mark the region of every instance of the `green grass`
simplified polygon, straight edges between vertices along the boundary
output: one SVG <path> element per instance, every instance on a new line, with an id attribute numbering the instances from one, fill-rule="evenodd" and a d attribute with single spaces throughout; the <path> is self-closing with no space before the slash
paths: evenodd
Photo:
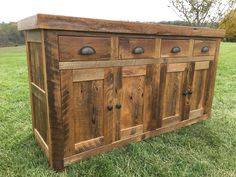
<path id="1" fill-rule="evenodd" d="M 232 176 L 236 176 L 236 44 L 230 43 L 222 43 L 220 59 L 217 76 L 212 119 L 168 133 L 137 143 L 133 143 L 120 149 L 116 149 L 110 152 L 101 154 L 90 159 L 72 165 L 66 168 L 64 172 L 60 173 L 56 173 L 48 168 L 47 160 L 40 149 L 36 144 L 32 135 L 27 76 L 26 59 L 24 46 L 8 48 L 0 48 L 0 177 L 13 176 L 34 176 L 38 177 L 49 176 L 99 176 L 103 177 L 122 176 L 189 176 L 193 177 L 208 176 L 219 177 Z"/>

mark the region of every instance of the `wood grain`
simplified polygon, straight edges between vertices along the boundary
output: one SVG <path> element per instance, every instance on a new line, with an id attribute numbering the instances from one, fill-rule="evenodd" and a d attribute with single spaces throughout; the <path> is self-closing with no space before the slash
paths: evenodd
<path id="1" fill-rule="evenodd" d="M 87 37 L 63 36 L 59 36 L 59 45 L 60 61 L 74 61 L 72 60 L 84 61 L 89 60 L 87 61 L 100 60 L 106 60 L 110 59 L 111 55 L 111 39 L 107 37 L 101 38 L 103 37 Z M 95 54 L 89 55 L 81 55 L 80 53 L 80 49 L 87 46 L 91 47 L 95 50 Z"/>
<path id="2" fill-rule="evenodd" d="M 189 56 L 190 51 L 189 50 L 189 40 L 176 40 L 166 39 L 162 39 L 161 46 L 161 57 L 178 57 Z M 173 53 L 171 52 L 172 48 L 175 48 L 173 47 L 178 47 L 182 50 L 178 53 Z"/>
<path id="3" fill-rule="evenodd" d="M 120 59 L 141 58 L 154 58 L 155 56 L 155 39 L 135 38 L 120 38 L 119 41 L 119 57 Z M 133 49 L 137 47 L 139 47 L 143 48 L 144 52 L 145 53 L 139 54 L 133 54 Z"/>
<path id="4" fill-rule="evenodd" d="M 168 25 L 154 24 L 143 23 L 135 22 L 115 21 L 107 20 L 103 20 L 84 18 L 73 17 L 53 15 L 41 14 L 36 14 L 35 16 L 29 17 L 18 22 L 18 30 L 44 29 L 65 30 L 95 32 L 122 33 L 145 34 L 160 35 L 191 36 L 219 37 L 223 37 L 225 33 L 225 30 L 195 27 L 188 27 Z"/>

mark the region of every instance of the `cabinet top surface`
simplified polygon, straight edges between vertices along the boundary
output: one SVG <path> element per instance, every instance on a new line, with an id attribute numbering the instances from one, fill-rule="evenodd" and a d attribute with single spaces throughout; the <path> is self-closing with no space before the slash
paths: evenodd
<path id="1" fill-rule="evenodd" d="M 45 29 L 58 30 L 84 31 L 89 32 L 95 32 L 118 33 L 131 33 L 135 34 L 158 35 L 162 35 L 167 36 L 171 35 L 176 36 L 194 36 L 215 37 L 224 37 L 225 31 L 220 29 L 216 29 L 197 27 L 193 27 L 179 26 L 169 25 L 155 24 L 136 22 L 119 21 L 103 20 L 97 19 L 83 18 L 64 16 L 53 15 L 41 14 L 36 14 L 36 15 L 26 18 L 18 22 L 18 29 L 21 30 Z"/>

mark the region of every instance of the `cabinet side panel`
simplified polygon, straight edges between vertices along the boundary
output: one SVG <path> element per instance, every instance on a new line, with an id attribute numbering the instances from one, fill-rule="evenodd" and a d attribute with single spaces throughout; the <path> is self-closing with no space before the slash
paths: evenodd
<path id="1" fill-rule="evenodd" d="M 48 129 L 47 108 L 47 104 L 45 88 L 45 73 L 44 56 L 42 38 L 42 31 L 40 30 L 33 30 L 25 32 L 26 43 L 27 53 L 27 58 L 29 77 L 29 86 L 31 101 L 32 118 L 33 126 L 33 132 L 38 143 L 42 148 L 45 152 L 45 153 L 48 158 Z"/>
<path id="2" fill-rule="evenodd" d="M 49 122 L 50 136 L 49 141 L 50 139 L 49 150 L 49 159 L 51 167 L 56 170 L 62 170 L 64 167 L 63 156 L 64 158 L 64 140 L 63 121 L 61 115 L 61 108 L 60 77 L 59 65 L 58 44 L 58 36 L 56 32 L 47 30 L 44 33 L 45 51 L 46 61 L 47 83 L 48 100 L 49 114 Z"/>

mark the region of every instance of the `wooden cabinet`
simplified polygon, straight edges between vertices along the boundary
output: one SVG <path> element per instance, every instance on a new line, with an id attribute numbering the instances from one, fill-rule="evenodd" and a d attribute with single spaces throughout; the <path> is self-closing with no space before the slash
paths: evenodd
<path id="1" fill-rule="evenodd" d="M 220 41 L 225 31 L 205 28 L 198 28 L 111 21 L 47 15 L 39 14 L 33 17 L 18 22 L 18 28 L 25 31 L 29 80 L 29 88 L 31 101 L 33 132 L 38 143 L 42 148 L 49 160 L 50 166 L 56 170 L 60 170 L 72 163 L 132 142 L 144 139 L 207 119 L 211 116 L 211 111 Z"/>

